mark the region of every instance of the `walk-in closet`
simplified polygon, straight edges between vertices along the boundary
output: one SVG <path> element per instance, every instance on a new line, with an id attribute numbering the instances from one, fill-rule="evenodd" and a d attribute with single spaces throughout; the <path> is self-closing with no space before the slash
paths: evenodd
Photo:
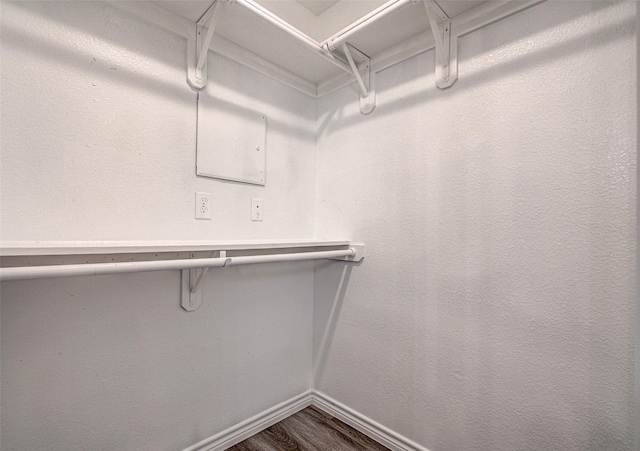
<path id="1" fill-rule="evenodd" d="M 0 443 L 1 451 L 167 451 L 278 450 L 278 446 L 247 448 L 261 431 L 284 430 L 301 418 L 338 428 L 332 433 L 310 425 L 297 448 L 305 451 L 388 450 L 397 451 L 635 451 L 640 445 L 637 220 L 638 2 L 631 0 L 170 0 L 111 1 L 3 0 L 0 6 Z M 330 433 L 353 446 L 332 445 Z"/>

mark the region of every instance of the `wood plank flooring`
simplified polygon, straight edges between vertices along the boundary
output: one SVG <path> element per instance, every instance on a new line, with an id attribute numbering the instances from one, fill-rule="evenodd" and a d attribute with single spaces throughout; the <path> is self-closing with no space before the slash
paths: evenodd
<path id="1" fill-rule="evenodd" d="M 312 405 L 228 449 L 228 451 L 362 451 L 390 451 L 385 447 L 339 420 Z"/>

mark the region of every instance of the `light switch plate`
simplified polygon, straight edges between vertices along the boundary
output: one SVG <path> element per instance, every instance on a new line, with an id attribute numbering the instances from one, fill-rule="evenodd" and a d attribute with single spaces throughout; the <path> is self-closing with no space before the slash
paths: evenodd
<path id="1" fill-rule="evenodd" d="M 262 222 L 264 214 L 263 203 L 263 198 L 252 198 L 251 211 L 251 220 L 257 222 Z"/>

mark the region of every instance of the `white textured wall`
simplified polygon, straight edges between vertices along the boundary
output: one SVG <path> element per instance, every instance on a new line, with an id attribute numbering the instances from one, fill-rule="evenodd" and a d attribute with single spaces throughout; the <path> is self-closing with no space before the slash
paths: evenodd
<path id="1" fill-rule="evenodd" d="M 281 238 L 308 238 L 313 234 L 315 149 L 315 119 L 314 100 L 217 56 L 210 59 L 210 90 L 225 101 L 265 111 L 269 118 L 267 170 L 270 178 L 265 188 L 195 177 L 196 94 L 186 86 L 185 40 L 99 2 L 2 2 L 1 207 L 1 240 L 193 240 Z M 179 307 L 179 272 L 170 272 L 3 283 L 1 288 L 2 450 L 180 450 L 311 388 L 313 263 L 232 268 L 221 277 L 211 272 L 203 283 L 203 306 L 189 314 Z M 213 221 L 194 220 L 194 191 L 213 192 Z M 265 223 L 250 223 L 250 197 L 264 197 Z"/>
<path id="2" fill-rule="evenodd" d="M 1 293 L 2 449 L 182 449 L 310 387 L 313 313 L 316 388 L 431 450 L 631 449 L 633 442 L 633 380 L 636 120 L 634 2 L 548 2 L 460 40 L 460 81 L 448 92 L 434 89 L 432 51 L 379 74 L 379 107 L 370 117 L 359 114 L 355 84 L 318 101 L 317 187 L 313 187 L 315 101 L 217 56 L 210 59 L 210 91 L 225 100 L 265 111 L 269 117 L 268 187 L 262 188 L 195 177 L 195 95 L 185 86 L 184 40 L 97 2 L 2 3 L 0 220 L 2 240 L 66 240 L 306 238 L 314 232 L 314 192 L 317 188 L 316 237 L 365 241 L 368 255 L 365 263 L 343 274 L 341 265 L 316 264 L 315 286 L 311 264 L 232 268 L 204 282 L 205 300 L 198 312 L 180 310 L 177 272 L 3 283 Z M 214 221 L 193 220 L 193 192 L 214 192 Z M 265 198 L 266 223 L 249 223 L 250 197 Z"/>
<path id="3" fill-rule="evenodd" d="M 181 450 L 309 389 L 311 366 L 311 324 L 313 285 L 313 265 L 274 264 L 232 268 L 221 276 L 213 274 L 203 282 L 203 304 L 196 312 L 186 313 L 179 305 L 180 274 L 176 271 L 2 283 L 2 450 Z"/>
<path id="4" fill-rule="evenodd" d="M 196 116 L 196 94 L 186 85 L 186 40 L 154 26 L 146 24 L 99 2 L 7 2 L 2 15 L 2 159 L 1 174 L 2 210 L 2 240 L 180 240 L 309 238 L 313 231 L 313 184 L 308 174 L 314 172 L 315 114 L 313 100 L 261 75 L 212 54 L 209 90 L 218 98 L 267 113 L 269 121 L 267 160 L 268 186 L 264 187 L 223 182 L 195 176 Z M 213 221 L 195 221 L 195 191 L 213 192 Z M 263 197 L 267 220 L 263 224 L 250 222 L 251 197 Z"/>
<path id="5" fill-rule="evenodd" d="M 542 4 L 459 40 L 460 80 L 447 92 L 434 88 L 434 56 L 432 51 L 384 71 L 377 78 L 378 108 L 371 116 L 360 116 L 355 84 L 321 99 L 318 104 L 318 146 L 317 237 L 322 238 L 347 237 L 367 244 L 365 263 L 351 271 L 345 296 L 334 296 L 341 276 L 339 268 L 316 264 L 315 311 L 316 388 L 361 413 L 433 451 L 497 450 L 631 450 L 634 445 L 633 375 L 636 201 L 636 99 L 635 2 L 553 2 Z"/>

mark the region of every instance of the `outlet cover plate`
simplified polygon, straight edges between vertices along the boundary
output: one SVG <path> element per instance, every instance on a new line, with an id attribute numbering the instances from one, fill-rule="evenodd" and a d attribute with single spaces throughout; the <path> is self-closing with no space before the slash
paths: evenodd
<path id="1" fill-rule="evenodd" d="M 195 197 L 195 219 L 201 219 L 212 220 L 212 194 L 203 192 L 196 192 Z"/>

